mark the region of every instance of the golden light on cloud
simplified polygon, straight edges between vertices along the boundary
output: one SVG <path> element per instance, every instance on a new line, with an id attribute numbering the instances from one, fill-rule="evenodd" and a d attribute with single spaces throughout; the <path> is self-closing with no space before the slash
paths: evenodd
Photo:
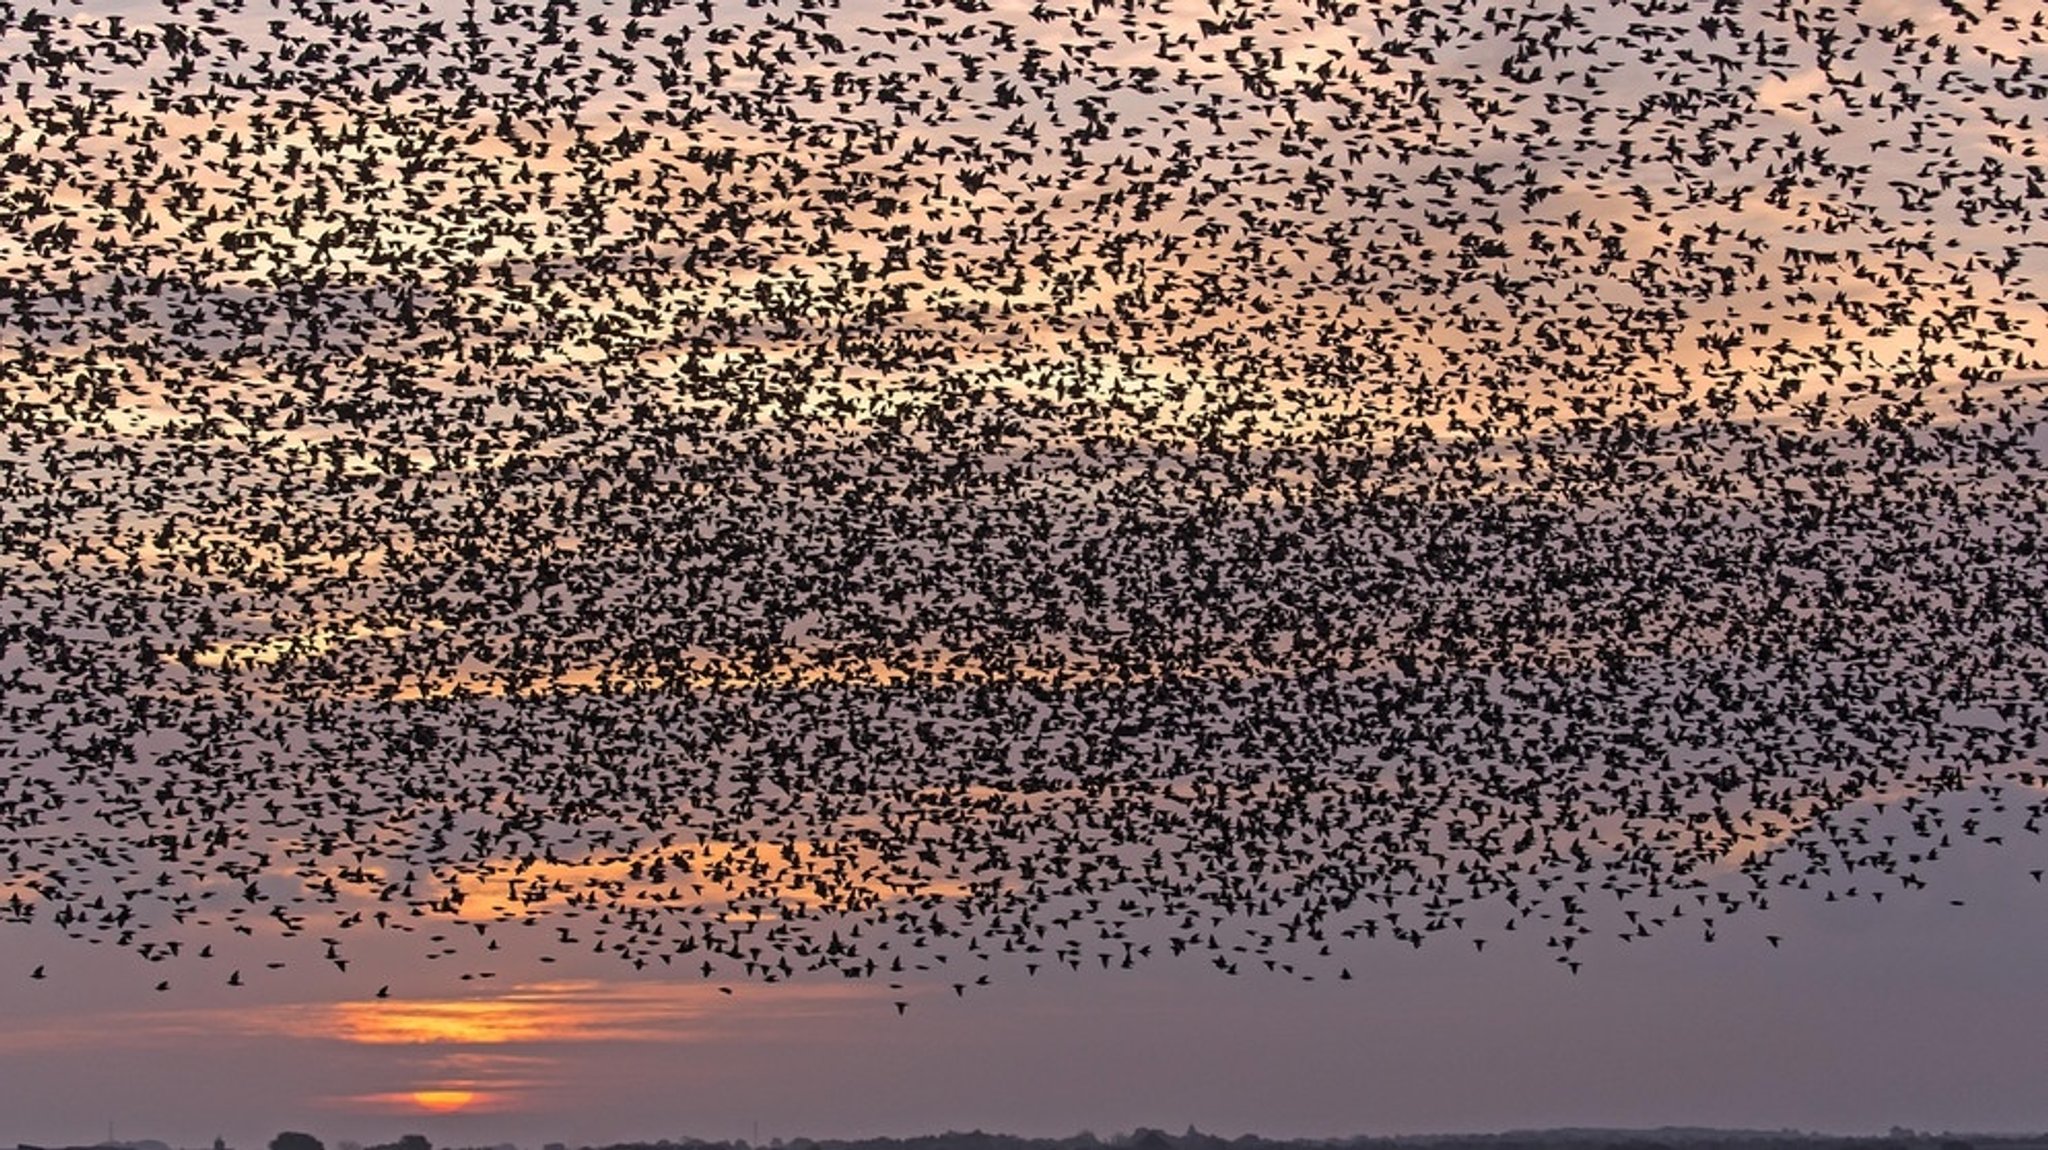
<path id="1" fill-rule="evenodd" d="M 519 986 L 504 994 L 489 997 L 298 1004 L 242 1015 L 237 1020 L 242 1031 L 371 1046 L 487 1047 L 618 1042 L 673 1042 L 708 1035 L 714 1026 L 714 1004 L 725 1000 L 711 984 L 640 984 L 591 981 L 564 981 Z M 828 984 L 810 988 L 780 987 L 774 1006 L 806 1008 L 820 998 L 843 999 L 858 991 Z"/>
<path id="2" fill-rule="evenodd" d="M 479 1045 L 537 1041 L 547 1036 L 546 1011 L 514 1004 L 487 1002 L 427 1002 L 386 1009 L 358 1004 L 341 1004 L 331 1009 L 335 1035 L 348 1042 L 370 1045 L 391 1045 L 453 1043 Z"/>
<path id="3" fill-rule="evenodd" d="M 495 998 L 336 1003 L 289 1017 L 284 1029 L 305 1036 L 329 1036 L 360 1045 L 500 1045 L 550 1042 L 642 1041 L 677 1037 L 701 1012 L 710 988 L 611 986 L 592 982 L 567 982 L 526 986 Z"/>

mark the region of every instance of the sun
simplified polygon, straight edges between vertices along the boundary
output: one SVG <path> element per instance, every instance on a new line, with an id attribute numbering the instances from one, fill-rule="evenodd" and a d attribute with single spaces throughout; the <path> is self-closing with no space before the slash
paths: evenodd
<path id="1" fill-rule="evenodd" d="M 413 1092 L 410 1096 L 412 1102 L 422 1110 L 433 1113 L 451 1113 L 461 1111 L 476 1101 L 476 1092 L 466 1090 L 434 1089 Z"/>

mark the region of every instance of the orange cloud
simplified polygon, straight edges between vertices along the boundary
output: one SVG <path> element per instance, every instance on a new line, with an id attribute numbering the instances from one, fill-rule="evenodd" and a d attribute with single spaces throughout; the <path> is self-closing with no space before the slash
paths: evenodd
<path id="1" fill-rule="evenodd" d="M 374 1046 L 427 1046 L 465 1048 L 517 1045 L 674 1041 L 711 1033 L 715 1005 L 723 1001 L 716 987 L 706 984 L 638 984 L 591 981 L 565 981 L 522 985 L 495 997 L 365 1001 L 289 1005 L 251 1012 L 234 1012 L 232 1025 L 246 1032 Z M 820 999 L 843 1000 L 859 991 L 823 984 L 812 988 L 780 987 L 774 1001 L 783 1005 L 810 1004 Z M 449 1060 L 449 1068 L 468 1064 Z"/>
<path id="2" fill-rule="evenodd" d="M 450 1044 L 467 1046 L 557 1042 L 644 1041 L 674 1038 L 702 1015 L 711 987 L 634 987 L 585 982 L 533 984 L 493 998 L 408 1001 L 347 1002 L 284 1010 L 259 1024 L 296 1037 L 327 1038 L 360 1045 L 405 1045 Z"/>

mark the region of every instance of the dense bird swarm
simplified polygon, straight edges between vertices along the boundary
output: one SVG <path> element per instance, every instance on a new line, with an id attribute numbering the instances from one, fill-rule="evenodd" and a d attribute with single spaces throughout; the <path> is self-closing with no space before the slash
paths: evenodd
<path id="1" fill-rule="evenodd" d="M 1149 955 L 1337 978 L 1349 948 L 1535 932 L 1576 970 L 1586 937 L 1694 931 L 1774 897 L 1876 897 L 1913 885 L 1956 839 L 2039 829 L 2048 564 L 2044 557 L 2044 13 L 2020 3 L 1424 2 L 637 0 L 58 4 L 0 5 L 0 919 L 132 948 L 172 987 L 235 930 L 295 935 L 339 968 L 363 933 L 452 918 L 466 947 L 524 931 L 687 977 L 877 976 L 949 960 L 963 990 L 1008 967 L 1125 967 Z"/>

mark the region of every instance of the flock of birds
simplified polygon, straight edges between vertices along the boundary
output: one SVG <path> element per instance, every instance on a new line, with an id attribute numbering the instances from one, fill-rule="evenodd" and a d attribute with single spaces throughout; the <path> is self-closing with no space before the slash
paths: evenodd
<path id="1" fill-rule="evenodd" d="M 204 962 L 236 934 L 294 937 L 343 974 L 366 932 L 490 968 L 507 935 L 705 980 L 948 977 L 961 995 L 1010 968 L 1124 969 L 1153 956 L 1342 981 L 1354 946 L 1534 935 L 1575 971 L 1595 938 L 1697 930 L 1780 896 L 1873 898 L 1918 885 L 1957 839 L 2039 831 L 2048 628 L 2043 252 L 2044 11 L 1994 0 L 1816 5 L 1705 0 L 617 0 L 166 0 L 108 8 L 21 0 L 0 19 L 0 923 L 132 949 L 163 988 L 246 977 Z"/>

